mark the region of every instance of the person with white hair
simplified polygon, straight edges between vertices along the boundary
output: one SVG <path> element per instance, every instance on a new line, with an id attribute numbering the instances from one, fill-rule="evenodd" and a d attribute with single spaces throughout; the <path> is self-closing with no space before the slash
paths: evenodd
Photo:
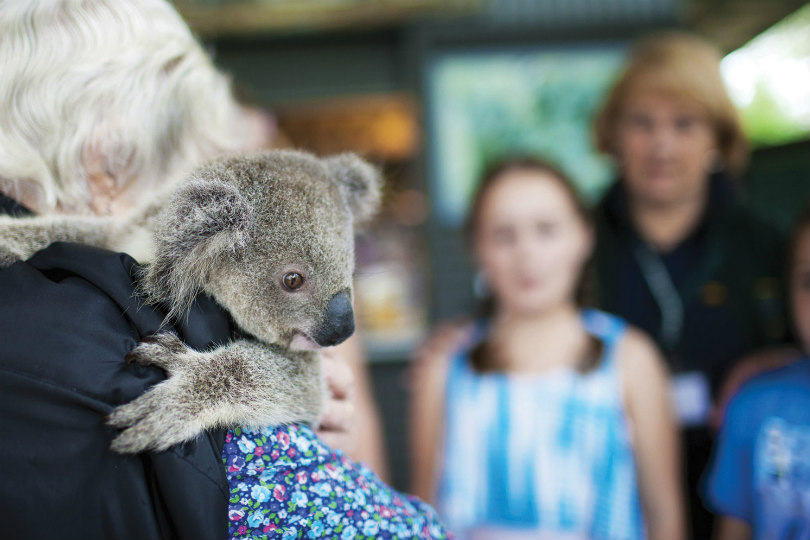
<path id="1" fill-rule="evenodd" d="M 107 449 L 115 431 L 105 425 L 105 416 L 117 405 L 130 401 L 166 376 L 157 369 L 123 369 L 123 355 L 144 333 L 157 328 L 161 315 L 152 309 L 136 309 L 131 279 L 125 277 L 137 267 L 132 258 L 77 246 L 53 245 L 30 260 L 0 272 L 0 412 L 2 480 L 0 484 L 0 528 L 4 536 L 22 538 L 98 538 L 223 537 L 227 498 L 217 490 L 227 489 L 217 449 L 224 434 L 210 434 L 181 448 L 156 455 L 122 456 Z M 18 216 L 37 214 L 111 215 L 125 212 L 147 193 L 182 176 L 183 172 L 204 160 L 240 148 L 239 107 L 231 96 L 229 79 L 219 73 L 172 6 L 162 1 L 117 2 L 43 1 L 3 3 L 0 7 L 0 201 L 5 212 Z M 200 347 L 227 338 L 230 323 L 206 300 L 197 306 L 180 332 L 190 345 Z M 201 313 L 203 306 L 218 316 Z"/>
<path id="2" fill-rule="evenodd" d="M 229 484 L 234 464 L 223 463 L 223 448 L 234 434 L 221 429 L 164 452 L 125 456 L 108 449 L 117 432 L 104 421 L 114 407 L 131 401 L 167 376 L 158 368 L 125 364 L 124 357 L 139 341 L 160 329 L 165 313 L 160 307 L 142 306 L 135 293 L 139 264 L 129 255 L 59 242 L 0 272 L 0 471 L 0 530 L 5 538 L 180 538 L 199 539 L 267 533 L 268 523 L 243 515 L 246 524 L 234 527 L 239 486 Z M 182 178 L 187 170 L 222 154 L 251 148 L 245 113 L 233 97 L 227 77 L 220 73 L 174 9 L 163 0 L 33 0 L 0 3 L 0 213 L 14 215 L 120 215 L 140 203 L 144 195 Z M 293 426 L 276 431 L 278 441 L 293 439 L 318 450 L 322 466 L 342 474 L 331 479 L 340 492 L 373 502 L 369 494 L 402 503 L 410 527 L 393 528 L 402 536 L 444 536 L 431 509 L 392 491 L 372 474 L 327 448 L 310 430 Z M 187 318 L 172 329 L 190 346 L 202 350 L 230 339 L 235 329 L 229 316 L 208 297 L 198 297 Z M 306 526 L 283 515 L 272 524 L 288 533 Z M 332 380 L 338 403 L 351 384 L 343 373 Z M 334 412 L 331 428 L 339 430 L 351 407 L 344 404 Z M 367 525 L 344 523 L 347 530 L 389 527 L 373 518 Z M 332 535 L 333 528 L 312 524 L 311 530 Z"/>
<path id="3" fill-rule="evenodd" d="M 3 67 L 0 86 L 0 191 L 37 213 L 83 213 L 108 214 L 125 210 L 142 195 L 193 166 L 225 152 L 243 149 L 246 135 L 239 124 L 240 108 L 231 95 L 229 79 L 215 69 L 211 61 L 174 9 L 164 2 L 90 2 L 46 0 L 35 2 L 8 2 L 0 9 L 0 63 Z"/>

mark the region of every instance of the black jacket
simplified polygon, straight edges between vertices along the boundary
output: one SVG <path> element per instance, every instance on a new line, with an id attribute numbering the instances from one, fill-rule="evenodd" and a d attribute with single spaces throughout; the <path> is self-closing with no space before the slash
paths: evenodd
<path id="1" fill-rule="evenodd" d="M 596 211 L 597 244 L 595 256 L 601 307 L 623 317 L 649 334 L 660 345 L 673 371 L 699 371 L 707 374 L 713 390 L 717 389 L 730 367 L 744 355 L 759 348 L 782 343 L 787 339 L 786 312 L 783 285 L 784 259 L 784 239 L 774 227 L 760 219 L 739 202 L 731 180 L 716 174 L 711 180 L 708 204 L 700 225 L 672 253 L 658 254 L 684 306 L 683 327 L 676 342 L 668 344 L 660 337 L 661 311 L 646 280 L 634 250 L 641 240 L 630 216 L 623 184 L 618 181 L 607 194 Z"/>
<path id="2" fill-rule="evenodd" d="M 144 306 L 133 290 L 138 266 L 131 257 L 75 244 L 56 243 L 27 260 L 0 271 L 0 538 L 70 538 L 83 539 L 222 538 L 226 536 L 228 488 L 221 459 L 224 432 L 205 434 L 196 440 L 162 453 L 122 456 L 108 450 L 116 431 L 105 425 L 105 416 L 116 406 L 132 400 L 166 377 L 161 369 L 127 364 L 123 358 L 141 339 L 159 330 L 166 311 Z M 230 338 L 234 327 L 228 315 L 207 298 L 199 298 L 185 323 L 173 328 L 190 346 L 201 350 Z"/>

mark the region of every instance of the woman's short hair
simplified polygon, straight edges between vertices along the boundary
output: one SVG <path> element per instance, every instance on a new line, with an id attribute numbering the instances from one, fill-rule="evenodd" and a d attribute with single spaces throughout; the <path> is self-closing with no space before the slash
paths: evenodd
<path id="1" fill-rule="evenodd" d="M 714 129 L 723 166 L 733 174 L 738 175 L 743 171 L 748 159 L 748 144 L 742 128 L 738 112 L 729 96 L 720 74 L 719 65 L 721 57 L 717 49 L 700 38 L 685 33 L 669 32 L 652 35 L 640 41 L 631 50 L 625 69 L 612 88 L 595 120 L 594 128 L 596 146 L 601 151 L 615 155 L 616 130 L 626 102 L 634 94 L 648 91 L 665 94 L 692 102 L 703 109 Z"/>
<path id="2" fill-rule="evenodd" d="M 96 156 L 122 192 L 134 179 L 139 190 L 147 189 L 214 155 L 239 147 L 235 126 L 239 113 L 231 94 L 230 81 L 218 71 L 176 11 L 164 0 L 107 1 L 103 0 L 37 0 L 24 2 L 5 2 L 0 9 L 0 185 L 0 191 L 15 198 L 35 202 L 37 211 L 87 212 L 90 196 L 85 168 L 87 156 Z"/>

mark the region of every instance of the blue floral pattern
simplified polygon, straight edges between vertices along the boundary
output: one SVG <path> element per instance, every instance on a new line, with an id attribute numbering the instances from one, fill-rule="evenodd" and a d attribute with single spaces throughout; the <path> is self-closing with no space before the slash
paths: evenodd
<path id="1" fill-rule="evenodd" d="M 433 508 L 413 496 L 401 494 L 386 485 L 367 467 L 352 462 L 339 451 L 330 449 L 307 426 L 289 425 L 254 430 L 238 428 L 228 432 L 222 455 L 230 488 L 229 515 L 229 538 L 277 539 L 282 540 L 327 538 L 352 539 L 435 539 L 454 538 L 441 525 Z"/>

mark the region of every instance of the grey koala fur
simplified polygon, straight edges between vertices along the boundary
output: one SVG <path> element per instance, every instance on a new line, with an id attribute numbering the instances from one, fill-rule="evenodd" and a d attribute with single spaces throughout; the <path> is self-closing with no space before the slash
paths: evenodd
<path id="1" fill-rule="evenodd" d="M 134 245 L 140 246 L 137 255 L 150 257 L 151 249 L 143 250 L 141 235 L 154 228 L 158 214 L 165 204 L 150 203 L 140 208 L 125 219 L 116 219 L 109 217 L 87 216 L 41 216 L 20 218 L 0 215 L 0 268 L 4 268 L 19 260 L 25 260 L 38 251 L 57 241 L 74 242 L 131 253 Z M 166 200 L 156 196 L 156 201 Z"/>
<path id="2" fill-rule="evenodd" d="M 183 316 L 198 293 L 206 292 L 229 312 L 238 326 L 253 338 L 239 339 L 208 352 L 192 350 L 171 333 L 162 333 L 143 341 L 127 356 L 130 361 L 161 366 L 170 376 L 134 401 L 114 409 L 108 423 L 124 430 L 111 444 L 117 452 L 160 451 L 191 438 L 211 427 L 260 426 L 299 421 L 314 423 L 320 414 L 324 389 L 317 347 L 339 343 L 355 329 L 350 304 L 354 263 L 353 226 L 371 217 L 379 205 L 381 179 L 376 169 L 351 153 L 321 159 L 303 152 L 278 150 L 221 159 L 195 171 L 167 198 L 161 193 L 130 220 L 119 221 L 109 218 L 5 218 L 0 221 L 0 266 L 6 266 L 57 240 L 75 241 L 115 249 L 117 244 L 140 227 L 154 232 L 154 260 L 146 266 L 139 287 L 147 302 L 171 307 L 166 321 Z M 281 280 L 290 271 L 303 276 L 303 286 L 291 292 Z"/>

